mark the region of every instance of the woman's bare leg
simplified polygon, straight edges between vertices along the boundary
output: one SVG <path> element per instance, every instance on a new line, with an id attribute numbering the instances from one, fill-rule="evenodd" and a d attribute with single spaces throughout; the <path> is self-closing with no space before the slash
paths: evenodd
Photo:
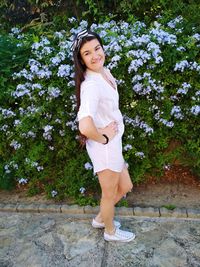
<path id="1" fill-rule="evenodd" d="M 133 188 L 133 184 L 130 177 L 127 167 L 124 167 L 124 168 L 120 174 L 119 182 L 118 186 L 118 190 L 116 195 L 115 198 L 115 204 L 117 204 L 126 193 L 131 192 L 132 188 Z"/>
<path id="2" fill-rule="evenodd" d="M 131 191 L 133 186 L 129 173 L 127 167 L 124 167 L 124 168 L 120 174 L 119 172 L 119 179 L 118 183 L 117 192 L 114 199 L 114 205 L 117 204 L 126 193 Z M 101 212 L 99 212 L 95 219 L 96 220 L 99 222 L 100 222 L 104 221 L 102 217 Z"/>
<path id="3" fill-rule="evenodd" d="M 100 204 L 100 209 L 101 217 L 104 222 L 105 226 L 105 232 L 112 234 L 115 228 L 113 222 L 114 214 L 114 210 L 115 200 L 117 192 L 119 181 L 120 173 L 114 172 L 110 170 L 106 169 L 98 173 L 99 182 L 101 187 L 102 192 L 102 196 Z"/>

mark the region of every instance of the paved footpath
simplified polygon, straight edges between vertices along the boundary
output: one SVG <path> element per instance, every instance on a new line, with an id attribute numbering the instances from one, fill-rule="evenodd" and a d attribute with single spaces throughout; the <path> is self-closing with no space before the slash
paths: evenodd
<path id="1" fill-rule="evenodd" d="M 136 233 L 136 239 L 129 243 L 109 243 L 103 240 L 103 230 L 95 229 L 91 228 L 91 219 L 93 215 L 87 214 L 70 214 L 46 212 L 42 213 L 26 212 L 14 212 L 2 211 L 0 214 L 0 267 L 65 267 L 69 266 L 74 267 L 120 267 L 193 267 L 200 267 L 200 220 L 187 218 L 164 218 L 160 217 L 156 218 L 133 216 L 119 216 L 116 218 L 122 222 L 122 229 L 127 229 Z"/>

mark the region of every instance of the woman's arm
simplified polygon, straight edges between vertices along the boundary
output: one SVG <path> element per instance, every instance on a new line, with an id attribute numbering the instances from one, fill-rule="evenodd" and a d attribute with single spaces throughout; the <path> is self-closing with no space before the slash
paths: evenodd
<path id="1" fill-rule="evenodd" d="M 109 141 L 111 141 L 117 133 L 117 123 L 114 121 L 112 122 L 107 126 L 99 131 L 98 130 L 95 125 L 92 118 L 89 116 L 82 118 L 79 122 L 79 128 L 80 132 L 88 138 L 103 144 L 106 143 L 106 138 L 102 135 L 105 134 L 109 139 Z"/>

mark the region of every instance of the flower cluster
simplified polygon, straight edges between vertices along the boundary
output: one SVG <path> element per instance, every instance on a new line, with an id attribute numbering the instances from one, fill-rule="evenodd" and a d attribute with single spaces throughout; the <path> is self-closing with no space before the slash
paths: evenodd
<path id="1" fill-rule="evenodd" d="M 141 120 L 139 116 L 137 116 L 133 119 L 129 118 L 128 116 L 124 116 L 125 121 L 128 125 L 132 125 L 135 129 L 135 127 L 139 127 L 140 129 L 144 130 L 144 131 L 147 135 L 151 135 L 154 131 L 155 130 L 148 125 L 148 124 Z"/>
<path id="2" fill-rule="evenodd" d="M 28 179 L 24 178 L 20 178 L 18 181 L 18 183 L 23 185 L 28 183 Z"/>
<path id="3" fill-rule="evenodd" d="M 44 130 L 44 131 L 43 135 L 44 139 L 51 141 L 52 140 L 52 136 L 53 126 L 49 125 L 47 125 L 43 128 Z"/>

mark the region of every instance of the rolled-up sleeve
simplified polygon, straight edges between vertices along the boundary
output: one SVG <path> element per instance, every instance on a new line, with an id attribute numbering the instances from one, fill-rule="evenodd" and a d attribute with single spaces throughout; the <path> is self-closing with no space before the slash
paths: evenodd
<path id="1" fill-rule="evenodd" d="M 83 117 L 91 116 L 94 120 L 98 108 L 98 104 L 100 99 L 100 92 L 98 87 L 94 82 L 90 81 L 86 82 L 83 82 L 81 85 L 80 105 L 79 110 L 77 116 L 79 122 Z"/>

